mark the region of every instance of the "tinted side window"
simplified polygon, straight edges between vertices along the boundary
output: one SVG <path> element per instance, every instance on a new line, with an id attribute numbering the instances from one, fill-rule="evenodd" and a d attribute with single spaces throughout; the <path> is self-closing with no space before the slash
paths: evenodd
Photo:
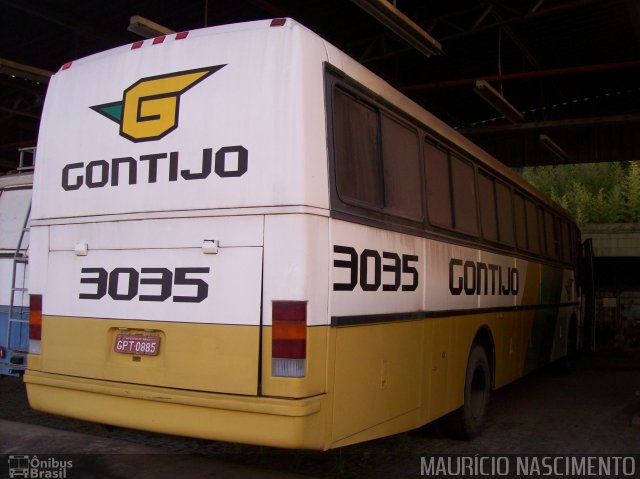
<path id="1" fill-rule="evenodd" d="M 524 250 L 528 249 L 527 241 L 526 218 L 525 200 L 520 194 L 516 193 L 514 196 L 514 208 L 515 212 L 514 217 L 516 228 L 516 243 L 518 248 Z"/>
<path id="2" fill-rule="evenodd" d="M 382 131 L 382 144 L 384 171 L 385 211 L 395 215 L 418 220 L 422 219 L 422 193 L 418 135 L 416 131 L 385 115 L 381 115 Z"/>
<path id="3" fill-rule="evenodd" d="M 450 184 L 448 155 L 445 151 L 426 141 L 425 146 L 425 167 L 428 212 L 429 218 L 432 224 L 449 228 L 453 228 Z"/>
<path id="4" fill-rule="evenodd" d="M 383 195 L 381 178 L 382 172 L 378 144 L 378 115 L 376 110 L 339 90 L 335 90 L 334 110 L 335 114 L 335 144 L 337 187 L 340 197 L 345 201 L 371 206 L 383 207 Z"/>
<path id="5" fill-rule="evenodd" d="M 537 209 L 534 203 L 529 200 L 525 200 L 526 208 L 527 237 L 528 241 L 528 250 L 535 253 L 540 253 L 540 247 L 538 223 Z"/>
<path id="6" fill-rule="evenodd" d="M 539 233 L 539 237 L 540 251 L 541 253 L 546 255 L 547 253 L 544 219 L 543 210 L 539 205 L 536 209 L 537 211 Z"/>
<path id="7" fill-rule="evenodd" d="M 557 256 L 557 244 L 556 240 L 554 219 L 550 212 L 545 210 L 544 212 L 545 222 L 545 230 L 547 249 L 547 254 L 555 259 Z"/>
<path id="8" fill-rule="evenodd" d="M 571 262 L 571 242 L 568 223 L 564 221 L 561 222 L 562 246 L 562 259 L 567 262 Z"/>
<path id="9" fill-rule="evenodd" d="M 478 231 L 476 203 L 475 180 L 474 170 L 472 165 L 453 155 L 451 157 L 451 174 L 453 190 L 455 229 L 468 234 L 477 235 Z"/>
<path id="10" fill-rule="evenodd" d="M 494 188 L 494 181 L 492 177 L 480 172 L 478 178 L 478 182 L 480 209 L 480 216 L 483 234 L 484 238 L 491 241 L 498 241 L 498 227 L 496 213 L 496 200 Z"/>
<path id="11" fill-rule="evenodd" d="M 499 181 L 495 181 L 498 217 L 499 237 L 499 241 L 509 245 L 514 245 L 514 231 L 513 224 L 514 220 L 511 191 L 508 186 Z"/>
<path id="12" fill-rule="evenodd" d="M 477 235 L 478 229 L 477 210 L 475 184 L 475 172 L 473 166 L 464 160 L 426 141 L 425 150 L 427 200 L 429 219 L 434 225 L 456 230 L 466 234 Z"/>

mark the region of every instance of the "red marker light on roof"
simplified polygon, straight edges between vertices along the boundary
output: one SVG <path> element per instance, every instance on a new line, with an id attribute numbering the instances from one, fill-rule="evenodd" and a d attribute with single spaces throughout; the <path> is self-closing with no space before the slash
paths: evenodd
<path id="1" fill-rule="evenodd" d="M 140 40 L 140 41 L 135 42 L 131 45 L 131 49 L 136 49 L 141 48 L 144 42 L 144 40 Z"/>
<path id="2" fill-rule="evenodd" d="M 284 18 L 279 18 L 277 19 L 273 19 L 270 24 L 271 27 L 277 27 L 284 26 L 286 23 L 286 19 Z"/>
<path id="3" fill-rule="evenodd" d="M 175 39 L 178 40 L 184 39 L 188 36 L 189 32 L 188 31 L 184 31 L 176 34 Z"/>
<path id="4" fill-rule="evenodd" d="M 167 36 L 159 36 L 154 38 L 152 44 L 154 45 L 163 43 L 166 37 Z"/>
<path id="5" fill-rule="evenodd" d="M 61 70 L 65 70 L 70 68 L 73 62 L 71 61 L 69 62 L 68 62 L 63 65 L 62 64 Z"/>

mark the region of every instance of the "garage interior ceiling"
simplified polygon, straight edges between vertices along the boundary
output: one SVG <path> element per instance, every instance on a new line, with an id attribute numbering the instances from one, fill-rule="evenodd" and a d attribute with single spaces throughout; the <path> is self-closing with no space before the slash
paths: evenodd
<path id="1" fill-rule="evenodd" d="M 0 172 L 16 168 L 19 148 L 35 145 L 49 74 L 68 61 L 142 39 L 128 29 L 131 16 L 139 15 L 176 32 L 209 26 L 276 17 L 292 17 L 340 48 L 511 167 L 574 162 L 640 160 L 640 0 L 196 0 L 171 1 L 147 0 L 0 0 Z M 381 6 L 394 9 L 443 49 L 442 53 L 428 56 L 368 11 Z M 523 116 L 509 120 L 475 92 L 478 81 L 484 81 Z M 549 138 L 565 155 L 554 154 L 541 138 Z"/>

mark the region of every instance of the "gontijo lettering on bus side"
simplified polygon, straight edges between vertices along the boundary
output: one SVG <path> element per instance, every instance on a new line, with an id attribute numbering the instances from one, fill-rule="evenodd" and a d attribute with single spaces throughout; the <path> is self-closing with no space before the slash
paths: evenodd
<path id="1" fill-rule="evenodd" d="M 513 267 L 504 267 L 500 265 L 469 260 L 463 261 L 462 259 L 452 258 L 449 262 L 449 289 L 452 295 L 459 295 L 463 293 L 467 295 L 512 295 L 517 296 L 519 289 L 519 273 L 517 268 Z"/>
<path id="2" fill-rule="evenodd" d="M 372 249 L 364 249 L 360 254 L 353 246 L 333 245 L 334 253 L 338 255 L 333 262 L 334 268 L 349 270 L 349 282 L 334 282 L 333 291 L 352 291 L 359 285 L 363 291 L 415 291 L 419 285 L 418 256 L 385 251 L 381 253 Z M 453 296 L 466 295 L 509 295 L 518 296 L 520 281 L 518 267 L 507 267 L 497 264 L 450 258 L 448 270 L 449 292 Z M 387 281 L 382 273 L 392 273 L 387 277 L 394 278 L 392 282 Z"/>

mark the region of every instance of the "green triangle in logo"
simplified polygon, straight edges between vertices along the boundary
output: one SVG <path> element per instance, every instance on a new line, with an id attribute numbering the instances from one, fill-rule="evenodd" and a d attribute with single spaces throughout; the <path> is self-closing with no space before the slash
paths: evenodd
<path id="1" fill-rule="evenodd" d="M 123 106 L 123 102 L 122 101 L 118 102 L 115 102 L 92 106 L 90 108 L 98 113 L 115 122 L 119 124 L 121 123 Z"/>

